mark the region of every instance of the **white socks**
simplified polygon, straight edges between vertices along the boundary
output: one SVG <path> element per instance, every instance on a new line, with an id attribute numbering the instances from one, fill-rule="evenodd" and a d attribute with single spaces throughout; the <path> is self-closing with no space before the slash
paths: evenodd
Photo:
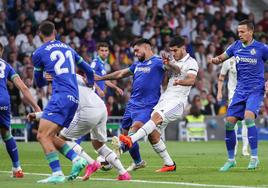
<path id="1" fill-rule="evenodd" d="M 132 141 L 132 143 L 133 143 L 139 140 L 153 132 L 156 127 L 155 123 L 151 120 L 150 120 L 142 126 L 136 133 L 130 136 Z"/>
<path id="2" fill-rule="evenodd" d="M 156 153 L 158 153 L 160 157 L 164 160 L 164 164 L 169 166 L 174 165 L 174 163 L 167 151 L 166 147 L 163 141 L 160 138 L 160 141 L 156 144 L 152 145 L 152 146 Z"/>
<path id="3" fill-rule="evenodd" d="M 243 149 L 247 151 L 249 142 L 248 139 L 248 131 L 247 127 L 244 122 L 243 120 L 242 122 L 242 137 Z"/>
<path id="4" fill-rule="evenodd" d="M 126 174 L 126 171 L 121 162 L 118 158 L 116 154 L 109 148 L 104 144 L 102 147 L 97 150 L 98 154 L 104 157 L 106 161 L 113 165 L 117 170 L 120 175 L 124 174 L 125 172 Z"/>
<path id="5" fill-rule="evenodd" d="M 88 163 L 89 164 L 93 164 L 94 160 L 94 159 L 91 158 L 83 149 L 80 145 L 73 141 L 66 141 L 67 144 L 81 157 L 85 159 Z"/>

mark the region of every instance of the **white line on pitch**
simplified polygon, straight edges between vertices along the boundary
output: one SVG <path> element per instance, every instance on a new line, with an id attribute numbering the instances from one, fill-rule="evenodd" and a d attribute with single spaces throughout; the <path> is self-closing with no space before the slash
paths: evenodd
<path id="1" fill-rule="evenodd" d="M 127 182 L 136 183 L 154 184 L 177 185 L 180 185 L 196 187 L 209 187 L 226 188 L 255 188 L 257 187 L 248 186 L 244 186 L 226 185 L 222 185 L 204 184 L 193 183 L 183 182 L 178 182 L 160 181 L 142 180 L 131 180 Z M 104 178 L 90 178 L 90 180 L 97 181 L 119 181 L 115 179 Z M 40 173 L 33 173 L 25 172 L 23 173 L 28 175 L 45 176 L 50 176 L 50 174 Z M 12 173 L 9 171 L 0 171 L 0 173 Z M 267 187 L 264 185 L 260 186 L 258 187 Z M 81 177 L 77 177 L 80 179 L 81 179 Z"/>

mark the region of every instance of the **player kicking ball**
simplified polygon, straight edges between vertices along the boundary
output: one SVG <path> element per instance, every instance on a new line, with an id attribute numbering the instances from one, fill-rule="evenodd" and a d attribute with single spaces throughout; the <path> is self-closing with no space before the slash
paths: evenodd
<path id="1" fill-rule="evenodd" d="M 169 80 L 167 88 L 165 92 L 161 96 L 158 103 L 154 108 L 154 110 L 151 115 L 151 119 L 146 123 L 134 134 L 130 136 L 120 135 L 119 139 L 127 148 L 131 148 L 134 143 L 139 140 L 147 136 L 152 137 L 158 142 L 152 145 L 154 149 L 164 161 L 164 166 L 155 172 L 167 172 L 176 170 L 176 165 L 168 154 L 167 149 L 164 143 L 161 138 L 161 133 L 171 121 L 175 121 L 182 117 L 184 109 L 187 103 L 189 93 L 191 89 L 192 85 L 194 85 L 198 70 L 198 65 L 195 59 L 190 56 L 186 51 L 185 46 L 185 39 L 179 36 L 175 36 L 171 41 L 169 45 L 169 49 L 173 57 L 171 61 L 166 55 L 163 55 L 163 60 L 166 68 L 171 69 L 173 72 L 171 77 Z"/>
<path id="2" fill-rule="evenodd" d="M 89 88 L 86 83 L 82 76 L 77 75 L 77 80 L 79 92 L 79 105 L 73 120 L 68 128 L 64 128 L 60 133 L 59 137 L 64 140 L 66 140 L 66 142 L 79 156 L 84 158 L 88 163 L 85 174 L 82 179 L 85 181 L 89 179 L 92 174 L 101 168 L 101 164 L 97 161 L 92 159 L 83 149 L 80 145 L 75 142 L 77 139 L 90 133 L 91 137 L 92 144 L 94 148 L 98 153 L 101 156 L 108 162 L 117 169 L 119 176 L 118 174 L 117 180 L 129 180 L 132 178 L 129 174 L 125 169 L 115 153 L 104 143 L 107 141 L 106 125 L 107 119 L 107 110 L 105 105 L 102 99 L 95 93 L 93 88 Z M 41 114 L 39 113 L 30 113 L 27 117 L 31 120 L 38 119 Z M 52 80 L 52 77 L 50 75 L 46 75 L 47 80 Z"/>

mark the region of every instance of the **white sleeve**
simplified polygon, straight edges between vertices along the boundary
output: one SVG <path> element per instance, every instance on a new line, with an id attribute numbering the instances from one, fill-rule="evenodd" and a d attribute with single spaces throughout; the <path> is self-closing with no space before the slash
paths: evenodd
<path id="1" fill-rule="evenodd" d="M 230 59 L 226 59 L 228 60 L 224 61 L 220 72 L 221 75 L 226 75 L 229 69 L 229 65 L 228 67 Z"/>
<path id="2" fill-rule="evenodd" d="M 198 68 L 198 64 L 196 60 L 192 59 L 189 63 L 187 71 L 187 74 L 192 74 L 197 75 L 199 67 Z"/>

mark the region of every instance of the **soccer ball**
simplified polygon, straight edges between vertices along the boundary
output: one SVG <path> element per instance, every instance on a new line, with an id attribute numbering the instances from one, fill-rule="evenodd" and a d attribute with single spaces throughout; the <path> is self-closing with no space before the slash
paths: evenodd
<path id="1" fill-rule="evenodd" d="M 101 170 L 106 171 L 108 171 L 112 169 L 113 167 L 110 163 L 105 160 L 104 157 L 100 156 L 98 156 L 96 160 L 101 164 Z"/>

